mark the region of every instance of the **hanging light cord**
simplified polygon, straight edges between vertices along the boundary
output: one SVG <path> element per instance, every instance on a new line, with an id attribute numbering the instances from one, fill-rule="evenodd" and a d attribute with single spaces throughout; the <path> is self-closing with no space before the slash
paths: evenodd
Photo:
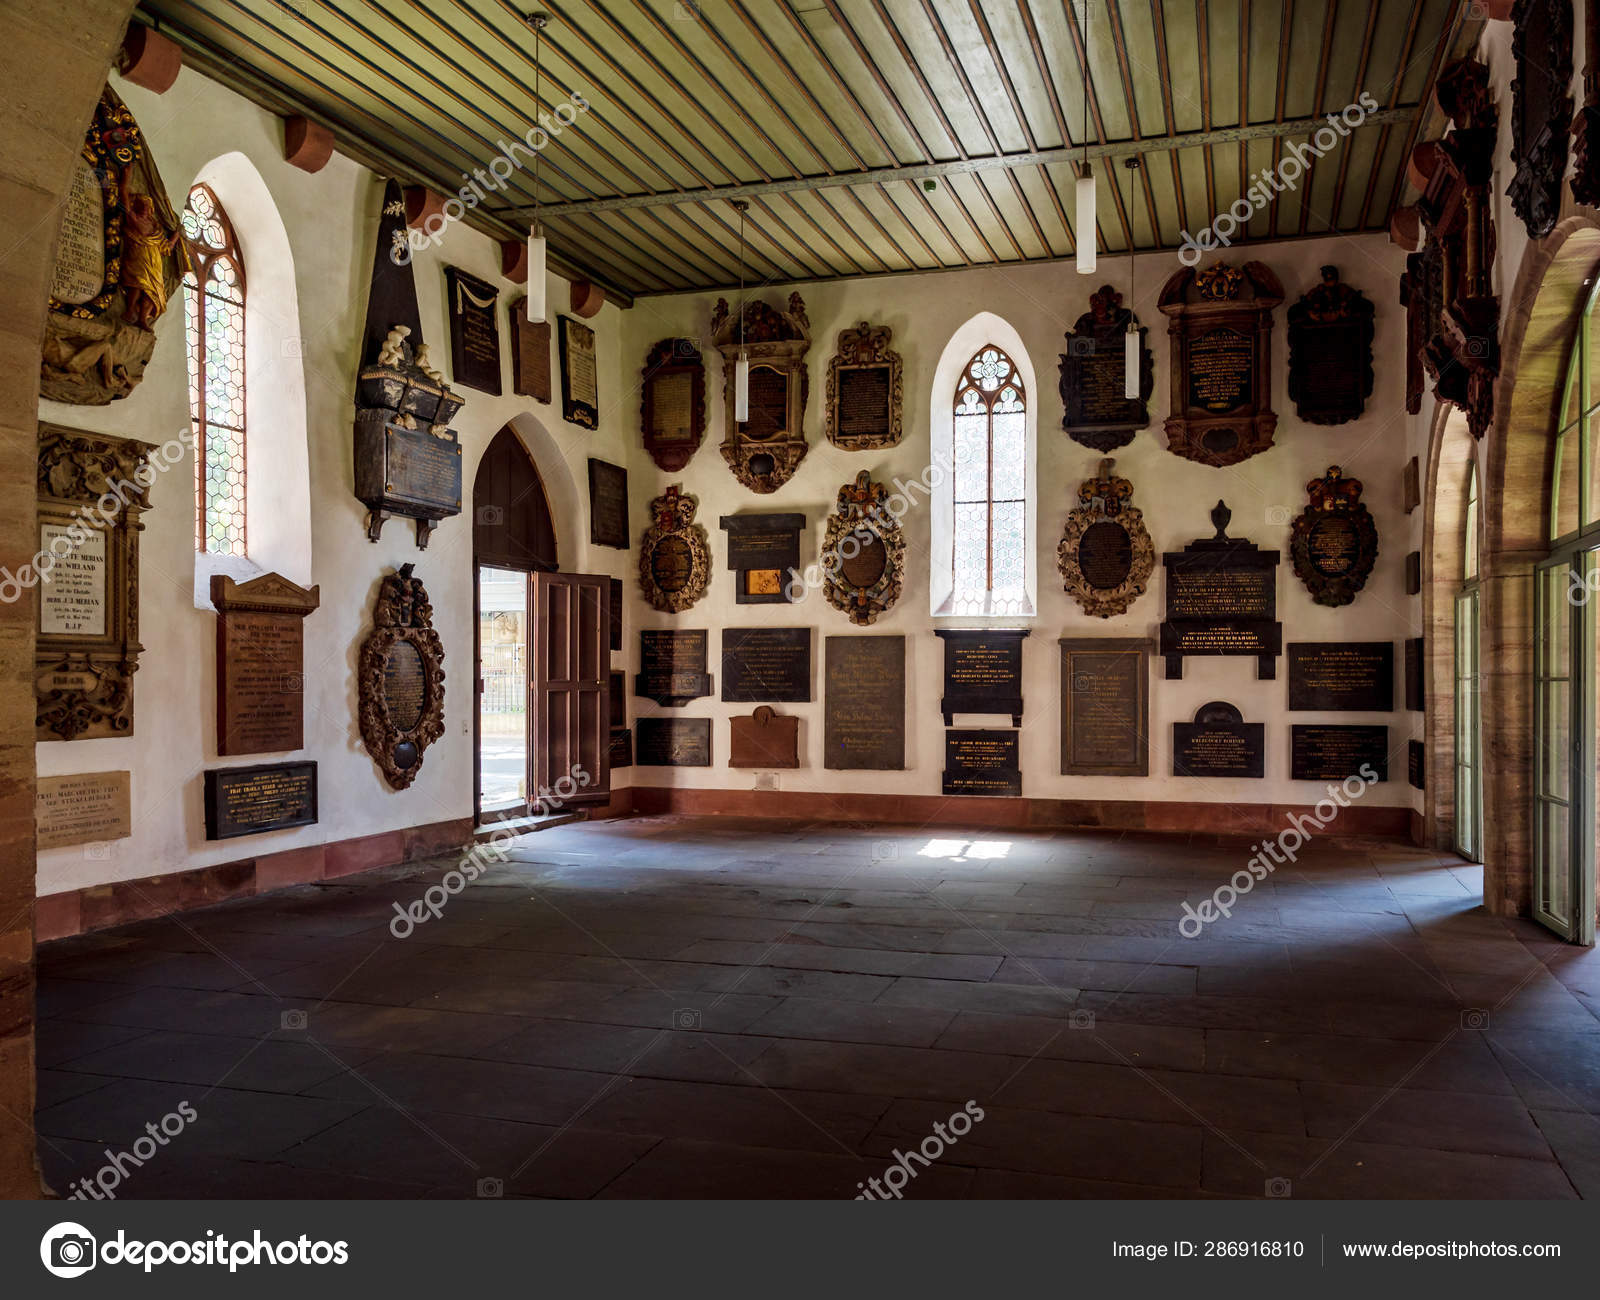
<path id="1" fill-rule="evenodd" d="M 739 311 L 739 339 L 741 355 L 744 349 L 745 241 L 744 227 L 745 223 L 745 212 L 742 205 L 739 210 L 739 244 L 740 276 Z"/>
<path id="2" fill-rule="evenodd" d="M 535 22 L 536 39 L 535 60 L 535 117 L 537 125 L 541 100 L 542 40 L 543 22 Z M 540 167 L 543 146 L 535 152 L 533 183 L 534 213 L 534 227 L 536 233 L 542 233 L 540 222 L 540 195 L 539 191 Z"/>

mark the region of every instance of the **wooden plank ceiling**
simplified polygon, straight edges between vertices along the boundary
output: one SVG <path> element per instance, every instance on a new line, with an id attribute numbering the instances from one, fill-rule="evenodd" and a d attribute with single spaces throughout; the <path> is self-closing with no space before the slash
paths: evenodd
<path id="1" fill-rule="evenodd" d="M 331 127 L 344 151 L 378 169 L 449 195 L 530 127 L 535 113 L 532 8 L 547 12 L 539 104 L 548 113 L 577 92 L 591 107 L 544 152 L 538 190 L 554 260 L 626 297 L 735 285 L 739 278 L 739 218 L 728 199 L 747 196 L 746 259 L 751 281 L 800 281 L 1046 260 L 1075 254 L 1073 186 L 1086 148 L 1098 183 L 1098 242 L 1102 253 L 1179 248 L 1325 117 L 1369 93 L 1382 110 L 1313 165 L 1310 175 L 1248 221 L 1252 241 L 1384 228 L 1404 184 L 1404 160 L 1420 132 L 1437 70 L 1472 38 L 1462 0 L 684 0 L 147 0 L 140 16 L 183 45 L 188 62 L 277 112 L 300 112 Z M 534 197 L 532 168 L 522 168 L 468 220 L 499 238 L 526 232 Z"/>

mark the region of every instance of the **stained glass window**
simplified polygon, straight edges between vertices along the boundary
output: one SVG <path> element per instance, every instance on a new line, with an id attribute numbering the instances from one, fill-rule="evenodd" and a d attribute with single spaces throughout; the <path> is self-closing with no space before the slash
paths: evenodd
<path id="1" fill-rule="evenodd" d="M 246 552 L 245 366 L 245 270 L 231 223 L 213 192 L 205 184 L 193 187 L 182 215 L 183 232 L 193 265 L 184 282 L 191 422 L 195 438 L 197 473 L 197 550 L 243 556 Z"/>
<path id="2" fill-rule="evenodd" d="M 981 349 L 964 368 L 954 401 L 954 473 L 953 584 L 948 613 L 959 615 L 1006 615 L 1027 613 L 1026 574 L 1026 392 L 1014 364 L 1002 350 L 991 345 Z"/>

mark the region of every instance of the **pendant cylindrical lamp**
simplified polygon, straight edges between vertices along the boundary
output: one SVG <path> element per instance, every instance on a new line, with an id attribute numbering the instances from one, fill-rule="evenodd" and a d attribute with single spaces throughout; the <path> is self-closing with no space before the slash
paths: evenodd
<path id="1" fill-rule="evenodd" d="M 1140 334 L 1137 326 L 1130 319 L 1125 336 L 1124 394 L 1126 400 L 1137 400 L 1140 396 Z"/>
<path id="2" fill-rule="evenodd" d="M 737 422 L 746 422 L 749 417 L 749 382 L 750 366 L 747 353 L 741 351 L 737 359 L 735 369 L 735 418 Z"/>
<path id="3" fill-rule="evenodd" d="M 546 240 L 540 226 L 534 226 L 530 231 L 528 243 L 528 268 L 526 308 L 528 322 L 536 324 L 546 323 L 547 317 Z"/>
<path id="4" fill-rule="evenodd" d="M 1096 186 L 1091 168 L 1085 163 L 1084 172 L 1075 183 L 1076 201 L 1076 269 L 1081 274 L 1093 274 L 1097 269 L 1096 246 Z"/>

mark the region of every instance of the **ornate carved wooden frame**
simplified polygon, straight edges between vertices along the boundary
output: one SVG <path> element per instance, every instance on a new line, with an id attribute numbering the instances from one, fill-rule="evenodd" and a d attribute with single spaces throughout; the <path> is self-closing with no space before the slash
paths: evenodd
<path id="1" fill-rule="evenodd" d="M 40 628 L 35 647 L 36 741 L 133 735 L 133 678 L 142 648 L 138 635 L 139 535 L 155 471 L 147 459 L 157 449 L 150 444 L 48 424 L 40 424 L 37 470 L 38 526 L 58 525 L 74 543 L 65 555 L 40 546 L 45 563 L 60 563 L 97 531 L 105 537 L 104 632 L 94 635 L 44 632 L 41 615 L 47 583 L 34 574 L 35 626 Z"/>
<path id="2" fill-rule="evenodd" d="M 694 520 L 699 501 L 694 496 L 682 493 L 680 485 L 673 485 L 661 496 L 652 500 L 650 507 L 652 522 L 641 540 L 639 574 L 641 587 L 649 604 L 661 612 L 678 613 L 691 607 L 704 596 L 710 573 L 710 556 L 706 530 Z M 669 539 L 678 539 L 689 553 L 689 571 L 682 587 L 670 591 L 661 587 L 655 575 L 653 563 L 657 547 Z"/>
<path id="3" fill-rule="evenodd" d="M 395 573 L 383 578 L 374 612 L 373 628 L 361 646 L 358 663 L 359 724 L 363 742 L 391 787 L 403 791 L 413 782 L 423 763 L 425 748 L 443 734 L 444 679 L 442 642 L 432 625 L 432 607 L 421 579 L 412 576 L 413 566 L 407 562 Z M 389 713 L 385 688 L 385 668 L 391 648 L 403 640 L 413 646 L 419 655 L 423 673 L 423 701 L 417 723 L 409 728 L 400 727 Z"/>
<path id="4" fill-rule="evenodd" d="M 1316 425 L 1336 425 L 1359 418 L 1373 390 L 1372 347 L 1374 336 L 1374 304 L 1359 291 L 1341 282 L 1337 267 L 1321 267 L 1321 282 L 1301 296 L 1286 312 L 1288 343 L 1288 394 L 1300 419 Z M 1355 332 L 1360 357 L 1354 406 L 1329 403 L 1307 389 L 1304 369 L 1336 332 Z"/>
<path id="5" fill-rule="evenodd" d="M 1155 551 L 1140 510 L 1131 506 L 1132 482 L 1113 475 L 1114 459 L 1102 459 L 1098 475 L 1081 483 L 1078 494 L 1080 505 L 1069 512 L 1057 553 L 1057 566 L 1067 590 L 1086 613 L 1105 619 L 1124 613 L 1145 590 L 1155 565 Z M 1129 572 L 1121 583 L 1110 589 L 1096 587 L 1089 583 L 1082 570 L 1078 551 L 1089 528 L 1102 523 L 1120 527 L 1128 538 L 1131 550 Z"/>
<path id="6" fill-rule="evenodd" d="M 1591 206 L 1600 205 L 1600 1 L 1585 0 L 1585 45 L 1583 81 L 1583 99 L 1572 124 L 1573 171 L 1571 188 L 1575 201 Z"/>
<path id="7" fill-rule="evenodd" d="M 717 300 L 711 324 L 713 343 L 723 358 L 725 418 L 721 453 L 737 480 L 754 492 L 767 494 L 786 483 L 808 450 L 804 432 L 804 416 L 810 387 L 805 359 L 812 339 L 802 297 L 797 291 L 790 296 L 786 310 L 780 311 L 759 300 L 744 305 L 742 333 L 738 316 L 730 315 L 726 299 Z M 785 377 L 786 407 L 784 427 L 765 439 L 749 437 L 735 419 L 735 366 L 742 351 L 748 358 L 752 371 L 766 368 Z"/>
<path id="8" fill-rule="evenodd" d="M 1236 464 L 1271 447 L 1278 417 L 1271 408 L 1272 381 L 1271 348 L 1274 309 L 1283 301 L 1284 291 L 1275 274 L 1261 262 L 1252 261 L 1239 268 L 1220 262 L 1200 270 L 1185 266 L 1168 279 L 1158 299 L 1158 307 L 1169 319 L 1171 366 L 1171 413 L 1164 426 L 1170 452 L 1215 467 Z M 1221 329 L 1230 330 L 1253 340 L 1253 392 L 1249 400 L 1226 412 L 1211 412 L 1188 404 L 1191 343 L 1197 336 Z"/>
<path id="9" fill-rule="evenodd" d="M 1514 29 L 1511 48 L 1517 74 L 1512 83 L 1512 131 L 1511 158 L 1516 171 L 1507 184 L 1507 196 L 1515 213 L 1522 219 L 1530 239 L 1540 239 L 1551 232 L 1559 215 L 1573 110 L 1570 91 L 1573 63 L 1572 0 L 1517 0 L 1513 10 Z"/>
<path id="10" fill-rule="evenodd" d="M 870 450 L 898 445 L 902 437 L 903 363 L 899 353 L 891 349 L 892 331 L 889 326 L 874 326 L 862 320 L 856 327 L 842 331 L 838 336 L 838 350 L 828 363 L 825 397 L 825 433 L 830 443 L 846 450 Z M 882 434 L 844 434 L 839 431 L 840 372 L 844 370 L 884 368 L 888 369 L 888 429 Z"/>
<path id="11" fill-rule="evenodd" d="M 857 625 L 868 626 L 895 605 L 901 595 L 905 544 L 897 518 L 887 509 L 888 489 L 872 480 L 868 470 L 859 471 L 853 484 L 842 485 L 838 493 L 834 512 L 828 519 L 820 558 L 825 578 L 824 594 L 829 604 L 845 613 Z M 859 587 L 846 576 L 845 565 L 861 550 L 855 536 L 868 533 L 884 546 L 884 567 L 871 584 Z"/>
<path id="12" fill-rule="evenodd" d="M 1066 337 L 1067 351 L 1058 357 L 1059 391 L 1064 409 L 1062 428 L 1075 442 L 1105 453 L 1130 443 L 1137 432 L 1149 425 L 1148 402 L 1154 387 L 1154 360 L 1147 343 L 1148 328 L 1139 323 L 1132 310 L 1122 305 L 1122 295 L 1108 283 L 1090 297 L 1091 310 L 1079 317 Z M 1122 400 L 1120 415 L 1110 419 L 1085 419 L 1080 395 L 1086 359 L 1105 353 L 1115 356 L 1119 380 L 1127 342 L 1127 327 L 1131 321 L 1136 327 L 1139 350 L 1140 397 Z"/>
<path id="13" fill-rule="evenodd" d="M 678 472 L 689 462 L 704 440 L 707 422 L 706 383 L 703 355 L 692 339 L 679 337 L 660 340 L 653 346 L 646 359 L 642 373 L 641 424 L 643 446 L 657 467 L 668 473 Z M 657 432 L 654 409 L 656 387 L 663 379 L 686 372 L 691 378 L 690 414 L 691 438 L 686 441 L 661 438 Z"/>
<path id="14" fill-rule="evenodd" d="M 1344 477 L 1336 464 L 1322 477 L 1308 482 L 1309 503 L 1305 511 L 1293 521 L 1290 549 L 1293 571 L 1312 594 L 1314 603 L 1334 607 L 1350 604 L 1369 578 L 1379 552 L 1376 526 L 1366 505 L 1359 501 L 1364 486 L 1359 480 Z M 1331 517 L 1345 518 L 1356 533 L 1357 553 L 1349 572 L 1332 576 L 1320 572 L 1313 561 L 1311 546 L 1317 525 Z"/>

